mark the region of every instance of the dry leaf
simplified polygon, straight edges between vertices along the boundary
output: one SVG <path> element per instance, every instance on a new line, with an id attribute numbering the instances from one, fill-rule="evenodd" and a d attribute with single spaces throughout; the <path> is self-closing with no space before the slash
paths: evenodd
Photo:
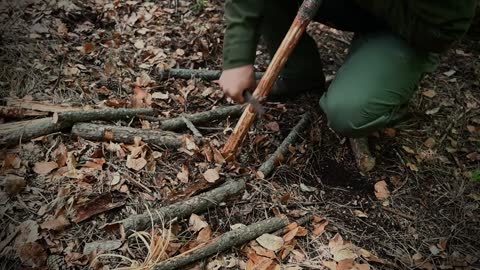
<path id="1" fill-rule="evenodd" d="M 354 210 L 355 217 L 356 216 L 362 218 L 368 218 L 368 215 L 365 213 L 359 210 Z"/>
<path id="2" fill-rule="evenodd" d="M 113 197 L 111 193 L 106 193 L 95 198 L 85 203 L 75 206 L 75 215 L 73 221 L 77 223 L 84 221 L 98 214 L 123 206 L 126 198 L 122 196 Z"/>
<path id="3" fill-rule="evenodd" d="M 53 153 L 53 154 L 55 157 L 55 159 L 59 167 L 62 167 L 66 165 L 67 163 L 68 156 L 68 152 L 66 147 L 63 143 L 58 146 L 58 147 Z"/>
<path id="4" fill-rule="evenodd" d="M 182 164 L 182 170 L 177 175 L 177 179 L 178 179 L 183 183 L 188 183 L 189 177 L 189 173 L 188 166 L 184 164 L 183 166 Z"/>
<path id="5" fill-rule="evenodd" d="M 436 91 L 429 89 L 431 90 L 429 90 L 422 92 L 422 95 L 427 96 L 425 97 L 431 98 L 435 97 L 437 95 Z"/>
<path id="6" fill-rule="evenodd" d="M 16 237 L 14 246 L 17 250 L 18 249 L 26 243 L 29 243 L 34 242 L 42 238 L 39 234 L 39 227 L 37 223 L 32 220 L 28 220 L 23 222 L 17 227 L 20 232 L 19 236 Z"/>
<path id="7" fill-rule="evenodd" d="M 4 171 L 10 169 L 19 169 L 21 164 L 21 159 L 15 154 L 8 153 L 5 158 L 3 163 L 2 170 Z"/>
<path id="8" fill-rule="evenodd" d="M 407 166 L 411 171 L 418 172 L 419 170 L 417 166 L 414 164 L 409 162 L 406 164 Z"/>
<path id="9" fill-rule="evenodd" d="M 261 246 L 269 250 L 276 251 L 283 247 L 284 242 L 282 238 L 271 234 L 264 234 L 259 237 L 256 240 Z"/>
<path id="10" fill-rule="evenodd" d="M 207 227 L 208 227 L 208 223 L 201 217 L 195 214 L 192 214 L 190 217 L 189 221 L 190 229 L 196 232 L 197 232 Z"/>
<path id="11" fill-rule="evenodd" d="M 326 219 L 322 221 L 319 224 L 315 224 L 314 226 L 314 230 L 312 231 L 313 235 L 318 236 L 322 235 L 324 233 L 325 229 L 329 222 Z"/>
<path id="12" fill-rule="evenodd" d="M 370 252 L 364 249 L 360 249 L 360 255 L 368 261 L 376 262 L 378 263 L 385 264 L 385 262 L 384 260 L 379 258 Z"/>
<path id="13" fill-rule="evenodd" d="M 406 152 L 411 154 L 415 154 L 415 150 L 414 150 L 411 148 L 407 146 L 402 146 L 402 147 Z"/>
<path id="14" fill-rule="evenodd" d="M 10 174 L 7 175 L 3 177 L 4 182 L 3 185 L 6 193 L 11 196 L 16 195 L 20 193 L 26 188 L 27 184 L 24 178 L 16 175 Z"/>
<path id="15" fill-rule="evenodd" d="M 257 255 L 273 259 L 277 258 L 274 252 L 263 247 L 259 245 L 257 241 L 251 241 L 249 247 L 250 247 L 254 250 Z"/>
<path id="16" fill-rule="evenodd" d="M 49 174 L 53 170 L 58 168 L 58 164 L 55 162 L 39 162 L 37 163 L 36 163 L 33 169 L 36 173 L 41 175 L 45 175 Z"/>
<path id="17" fill-rule="evenodd" d="M 199 233 L 197 237 L 197 241 L 202 242 L 208 242 L 212 237 L 212 231 L 210 226 L 206 226 L 208 227 L 203 228 Z"/>
<path id="18" fill-rule="evenodd" d="M 95 50 L 95 45 L 92 43 L 85 43 L 83 47 L 83 51 L 85 54 L 89 54 Z"/>
<path id="19" fill-rule="evenodd" d="M 431 149 L 435 146 L 436 142 L 434 138 L 428 138 L 424 143 L 424 144 L 427 148 Z"/>
<path id="20" fill-rule="evenodd" d="M 147 164 L 147 160 L 142 157 L 138 158 L 132 158 L 132 155 L 128 155 L 127 158 L 126 164 L 127 168 L 134 169 L 132 170 L 138 171 L 142 170 Z"/>
<path id="21" fill-rule="evenodd" d="M 288 242 L 292 240 L 297 235 L 299 228 L 300 227 L 297 227 L 291 230 L 286 234 L 283 237 L 284 242 Z"/>
<path id="22" fill-rule="evenodd" d="M 33 267 L 40 267 L 44 265 L 45 265 L 47 258 L 47 254 L 44 248 L 39 244 L 35 242 L 29 242 L 31 243 L 26 243 L 19 248 L 18 253 L 19 257 L 23 264 Z"/>
<path id="23" fill-rule="evenodd" d="M 374 187 L 375 189 L 375 195 L 379 200 L 383 200 L 387 199 L 390 195 L 390 191 L 388 189 L 387 184 L 384 180 L 377 182 Z"/>
<path id="24" fill-rule="evenodd" d="M 169 95 L 166 93 L 159 92 L 155 92 L 152 94 L 152 98 L 154 99 L 158 99 L 165 100 L 169 99 Z"/>
<path id="25" fill-rule="evenodd" d="M 337 270 L 352 270 L 354 266 L 354 259 L 345 259 L 340 261 L 339 261 L 337 265 Z"/>
<path id="26" fill-rule="evenodd" d="M 337 262 L 333 261 L 325 261 L 324 260 L 323 265 L 326 267 L 331 270 L 337 270 Z"/>
<path id="27" fill-rule="evenodd" d="M 272 122 L 270 122 L 265 125 L 265 127 L 269 130 L 276 132 L 279 132 L 280 130 L 280 128 L 278 122 L 274 121 Z"/>
<path id="28" fill-rule="evenodd" d="M 220 179 L 219 173 L 218 173 L 217 169 L 208 169 L 204 174 L 203 172 L 203 176 L 207 182 L 214 183 L 219 179 Z"/>
<path id="29" fill-rule="evenodd" d="M 135 48 L 140 49 L 144 49 L 145 47 L 145 42 L 142 40 L 137 40 L 134 44 Z"/>
<path id="30" fill-rule="evenodd" d="M 89 242 L 91 243 L 86 243 L 84 247 L 83 252 L 84 255 L 88 255 L 94 252 L 97 252 L 95 253 L 110 251 L 119 249 L 122 245 L 124 243 L 120 240 L 99 240 L 101 241 Z"/>
<path id="31" fill-rule="evenodd" d="M 440 107 L 437 107 L 426 111 L 426 114 L 429 115 L 433 115 L 439 112 L 440 111 Z"/>
<path id="32" fill-rule="evenodd" d="M 367 264 L 360 264 L 356 263 L 355 262 L 354 267 L 353 269 L 358 270 L 370 270 L 370 266 Z"/>
<path id="33" fill-rule="evenodd" d="M 64 230 L 66 227 L 70 225 L 70 223 L 63 214 L 54 219 L 48 220 L 40 224 L 40 228 L 47 230 L 60 231 Z"/>
<path id="34" fill-rule="evenodd" d="M 473 152 L 471 153 L 466 156 L 469 160 L 474 161 L 480 161 L 480 153 L 476 152 Z"/>
<path id="35" fill-rule="evenodd" d="M 353 250 L 357 248 L 354 245 L 348 242 L 344 242 L 343 238 L 338 234 L 337 234 L 330 240 L 328 245 L 330 249 L 330 252 L 333 256 L 335 261 L 340 262 L 347 259 L 355 259 L 359 256 Z"/>

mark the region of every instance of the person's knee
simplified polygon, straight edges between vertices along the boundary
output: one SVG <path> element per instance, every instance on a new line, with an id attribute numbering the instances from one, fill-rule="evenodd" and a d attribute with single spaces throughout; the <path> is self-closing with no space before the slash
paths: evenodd
<path id="1" fill-rule="evenodd" d="M 371 131 L 369 127 L 373 117 L 368 117 L 365 113 L 366 103 L 358 100 L 350 100 L 346 98 L 342 99 L 334 99 L 322 98 L 320 104 L 327 117 L 329 126 L 333 131 L 342 136 L 353 138 L 365 136 Z"/>

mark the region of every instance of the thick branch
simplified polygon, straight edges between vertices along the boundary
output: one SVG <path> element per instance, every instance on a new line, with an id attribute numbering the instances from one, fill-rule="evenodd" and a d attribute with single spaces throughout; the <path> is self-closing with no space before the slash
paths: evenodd
<path id="1" fill-rule="evenodd" d="M 205 70 L 185 69 L 171 69 L 167 70 L 163 70 L 159 72 L 158 76 L 158 80 L 162 80 L 167 79 L 171 77 L 181 79 L 185 79 L 198 78 L 209 81 L 216 80 L 220 78 L 222 71 L 220 70 Z M 256 78 L 259 79 L 263 76 L 263 72 L 256 72 Z"/>
<path id="2" fill-rule="evenodd" d="M 146 130 L 127 127 L 102 125 L 87 123 L 76 123 L 72 129 L 72 134 L 93 141 L 110 141 L 128 143 L 134 143 L 135 137 L 141 137 L 143 142 L 159 146 L 163 146 L 169 148 L 178 148 L 182 146 L 182 135 L 166 131 Z"/>
<path id="3" fill-rule="evenodd" d="M 181 219 L 189 216 L 193 213 L 200 213 L 205 211 L 209 208 L 214 207 L 223 202 L 235 196 L 241 194 L 245 189 L 246 185 L 245 180 L 242 179 L 238 180 L 232 180 L 217 188 L 210 191 L 191 198 L 185 201 L 180 202 L 154 210 L 149 211 L 152 214 L 146 213 L 132 216 L 113 224 L 121 224 L 127 233 L 131 233 L 133 231 L 137 231 L 144 230 L 151 226 L 152 222 L 155 224 L 161 222 L 167 222 L 175 218 Z"/>
<path id="4" fill-rule="evenodd" d="M 277 165 L 278 161 L 280 157 L 285 157 L 288 152 L 288 146 L 294 144 L 300 137 L 300 136 L 306 129 L 311 117 L 311 113 L 306 112 L 301 119 L 281 144 L 276 150 L 268 159 L 267 161 L 262 164 L 258 171 L 263 174 L 264 178 L 271 174 Z"/>
<path id="5" fill-rule="evenodd" d="M 236 116 L 241 114 L 243 106 L 239 105 L 234 105 L 236 106 L 220 107 L 220 108 L 204 112 L 194 114 L 186 115 L 183 116 L 192 123 L 196 125 L 213 121 L 226 118 L 230 116 Z M 160 128 L 164 130 L 176 130 L 183 129 L 187 127 L 185 122 L 182 118 L 184 117 L 182 116 L 163 120 L 160 123 Z"/>
<path id="6" fill-rule="evenodd" d="M 289 223 L 288 219 L 284 218 L 273 218 L 265 220 L 241 228 L 230 231 L 215 239 L 210 243 L 203 247 L 189 253 L 176 256 L 158 264 L 155 268 L 157 270 L 163 270 L 180 269 L 198 260 L 224 251 L 232 247 L 240 245 L 257 238 L 266 233 L 270 233 L 280 229 L 288 225 Z"/>
<path id="7" fill-rule="evenodd" d="M 103 110 L 79 111 L 63 112 L 58 114 L 58 120 L 56 121 L 52 118 L 45 118 L 28 121 L 15 122 L 0 125 L 0 146 L 8 146 L 17 144 L 23 141 L 24 142 L 34 138 L 57 132 L 70 127 L 77 122 L 86 122 L 96 120 L 113 120 L 128 119 L 134 117 L 139 114 L 152 114 L 154 113 L 153 109 L 105 109 Z"/>

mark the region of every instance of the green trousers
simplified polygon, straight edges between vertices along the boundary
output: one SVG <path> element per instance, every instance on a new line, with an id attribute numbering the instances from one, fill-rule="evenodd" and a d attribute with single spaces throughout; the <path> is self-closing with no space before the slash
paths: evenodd
<path id="1" fill-rule="evenodd" d="M 354 32 L 355 36 L 349 49 L 349 53 L 329 88 L 320 99 L 320 106 L 327 116 L 329 125 L 332 129 L 341 135 L 349 137 L 361 137 L 393 123 L 399 114 L 399 110 L 407 104 L 417 89 L 419 82 L 425 73 L 434 70 L 438 62 L 438 55 L 415 48 L 387 29 L 384 23 L 365 11 L 350 0 L 325 0 L 314 20 L 341 30 Z M 294 0 L 267 0 L 267 5 L 261 28 L 261 35 L 266 44 L 271 55 L 275 53 L 289 28 L 302 1 Z M 282 71 L 282 76 L 310 79 L 322 76 L 322 65 L 317 45 L 311 37 L 305 34 L 290 57 L 285 67 Z"/>

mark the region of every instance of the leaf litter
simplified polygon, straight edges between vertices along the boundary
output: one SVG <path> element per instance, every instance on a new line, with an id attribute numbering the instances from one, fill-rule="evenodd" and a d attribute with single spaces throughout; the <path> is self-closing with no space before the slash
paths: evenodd
<path id="1" fill-rule="evenodd" d="M 461 213 L 471 217 L 476 215 L 473 203 L 476 194 L 469 184 L 461 187 L 467 201 L 455 199 L 458 209 L 435 199 L 446 197 L 438 189 L 462 175 L 473 175 L 478 162 L 478 123 L 470 112 L 457 120 L 456 104 L 472 111 L 478 108 L 477 86 L 468 82 L 469 71 L 457 73 L 473 54 L 465 47 L 462 54 L 449 59 L 452 66 L 441 67 L 439 79 L 428 79 L 417 108 L 433 119 L 416 133 L 408 129 L 387 129 L 374 150 L 386 157 L 370 179 L 360 178 L 353 181 L 334 165 L 340 164 L 353 172 L 345 145 L 326 128 L 313 134 L 321 134 L 321 139 L 310 137 L 312 144 L 304 143 L 289 147 L 292 157 L 282 157 L 282 167 L 267 185 L 253 183 L 238 205 L 230 205 L 206 216 L 193 217 L 193 226 L 188 221 L 175 221 L 171 229 L 157 229 L 150 232 L 139 232 L 127 240 L 128 249 L 117 247 L 123 241 L 101 229 L 101 224 L 144 211 L 172 200 L 179 200 L 207 190 L 227 178 L 255 170 L 254 164 L 260 164 L 284 137 L 284 129 L 294 125 L 295 119 L 288 114 L 298 114 L 298 105 L 266 104 L 268 112 L 252 134 L 255 139 L 241 151 L 249 153 L 249 160 L 233 165 L 225 162 L 219 151 L 235 119 L 198 127 L 207 138 L 209 147 L 207 151 L 190 136 L 185 136 L 182 149 L 171 150 L 138 141 L 133 145 L 111 142 L 96 142 L 55 134 L 38 138 L 0 156 L 2 161 L 1 178 L 14 180 L 2 181 L 2 192 L 13 196 L 1 197 L 0 216 L 29 221 L 18 226 L 19 232 L 10 245 L 17 245 L 18 255 L 25 265 L 44 266 L 47 254 L 60 255 L 70 265 L 88 265 L 93 259 L 84 254 L 85 243 L 105 244 L 108 248 L 99 252 L 112 252 L 127 257 L 126 265 L 147 266 L 209 241 L 235 223 L 250 223 L 264 218 L 266 213 L 275 214 L 283 212 L 294 218 L 302 217 L 301 212 L 312 212 L 326 218 L 316 218 L 309 224 L 292 228 L 282 235 L 263 242 L 270 250 L 253 240 L 250 252 L 230 254 L 229 267 L 242 268 L 255 265 L 259 269 L 279 269 L 279 262 L 293 264 L 292 269 L 318 256 L 319 246 L 327 243 L 335 230 L 360 233 L 366 238 L 341 242 L 336 238 L 328 265 L 334 269 L 370 269 L 360 258 L 380 265 L 385 262 L 363 248 L 372 249 L 387 257 L 410 258 L 399 262 L 403 267 L 428 266 L 426 256 L 414 259 L 416 252 L 398 254 L 371 240 L 380 235 L 352 219 L 347 208 L 366 223 L 390 232 L 407 246 L 421 247 L 422 254 L 441 254 L 446 268 L 456 260 L 475 261 L 468 238 L 458 233 L 446 251 L 434 243 L 424 243 L 431 235 L 449 237 L 449 230 L 431 231 L 428 220 L 447 225 L 434 228 L 451 228 L 450 220 L 460 220 L 453 214 L 446 214 L 445 218 L 423 210 L 445 207 L 449 213 Z M 18 74 L 0 71 L 2 90 L 23 108 L 44 113 L 40 117 L 82 107 L 89 108 L 154 108 L 160 112 L 158 119 L 207 110 L 218 105 L 227 105 L 222 92 L 213 84 L 195 79 L 187 80 L 168 79 L 159 81 L 155 72 L 170 67 L 220 68 L 222 33 L 222 5 L 209 1 L 200 13 L 193 12 L 195 2 L 179 1 L 178 7 L 164 2 L 128 1 L 103 1 L 52 1 L 33 3 L 8 10 L 0 9 L 0 17 L 18 20 L 2 33 L 2 61 Z M 417 240 L 404 237 L 407 225 L 395 214 L 386 215 L 367 199 L 372 195 L 382 201 L 391 198 L 386 184 L 373 185 L 379 179 L 387 179 L 392 170 L 402 177 L 401 191 L 390 202 L 405 212 L 421 208 L 426 221 L 419 223 Z M 310 29 L 339 59 L 345 53 L 344 44 L 328 37 L 349 39 L 345 33 L 314 26 Z M 119 125 L 151 129 L 159 129 L 158 121 L 134 121 L 115 122 Z M 448 90 L 460 78 L 465 79 L 466 94 L 452 99 Z M 339 63 L 325 59 L 327 73 L 333 74 Z M 443 145 L 453 139 L 457 141 L 456 152 L 449 153 Z M 392 150 L 405 155 L 405 164 L 390 154 Z M 428 159 L 422 149 L 413 149 L 414 144 L 433 150 Z M 438 165 L 449 163 L 447 172 L 436 173 Z M 320 153 L 334 161 L 325 161 L 315 154 Z M 148 248 L 143 248 L 133 242 L 135 237 Z M 366 247 L 356 248 L 353 243 L 364 242 Z M 260 59 L 260 67 L 266 69 L 265 59 Z M 111 257 L 101 263 L 119 262 Z M 2 224 L 10 233 L 15 227 Z M 275 195 L 288 193 L 288 199 Z M 459 231 L 469 231 L 460 224 Z M 78 244 L 68 241 L 78 237 Z M 222 216 L 230 217 L 228 225 Z M 455 124 L 442 122 L 444 118 Z M 8 239 L 1 233 L 0 240 Z M 42 45 L 49 49 L 39 51 Z M 260 51 L 259 58 L 267 54 Z M 447 185 L 454 189 L 459 185 Z M 28 249 L 36 252 L 24 253 Z"/>

